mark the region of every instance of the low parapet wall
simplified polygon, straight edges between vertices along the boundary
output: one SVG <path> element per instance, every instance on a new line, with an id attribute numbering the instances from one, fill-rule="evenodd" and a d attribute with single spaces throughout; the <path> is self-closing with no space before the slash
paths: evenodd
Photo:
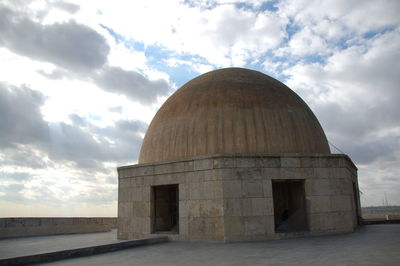
<path id="1" fill-rule="evenodd" d="M 103 232 L 110 231 L 111 229 L 116 227 L 116 218 L 104 217 L 96 217 L 92 218 L 80 217 L 70 217 L 66 218 L 52 217 L 40 218 L 42 217 L 28 218 L 23 217 L 19 218 L 0 218 L 0 238 L 6 238 L 28 236 L 53 235 L 58 234 L 90 233 L 93 232 Z"/>

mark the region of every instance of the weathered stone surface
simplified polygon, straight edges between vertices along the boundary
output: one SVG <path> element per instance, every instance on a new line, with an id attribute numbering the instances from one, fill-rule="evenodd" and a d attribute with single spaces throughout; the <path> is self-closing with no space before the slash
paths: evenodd
<path id="1" fill-rule="evenodd" d="M 318 166 L 318 158 L 312 157 L 305 157 L 307 156 L 299 158 L 300 160 L 300 166 L 303 168 L 313 168 Z"/>
<path id="2" fill-rule="evenodd" d="M 263 180 L 262 185 L 263 183 L 263 196 L 266 197 L 272 197 L 272 183 L 270 179 L 265 179 L 267 180 Z"/>
<path id="3" fill-rule="evenodd" d="M 245 181 L 249 181 L 262 180 L 263 178 L 263 173 L 262 168 L 237 168 L 237 170 L 235 172 L 236 179 L 237 179 Z"/>
<path id="4" fill-rule="evenodd" d="M 335 196 L 331 196 L 331 201 L 332 211 L 351 211 L 352 209 L 352 200 L 351 196 L 345 195 L 337 195 Z"/>
<path id="5" fill-rule="evenodd" d="M 196 218 L 189 218 L 189 240 L 223 240 L 224 225 L 222 217 L 217 217 L 205 218 L 200 217 Z"/>
<path id="6" fill-rule="evenodd" d="M 237 172 L 236 168 L 232 169 L 221 169 L 219 170 L 219 174 L 220 180 L 240 180 L 240 176 L 237 173 Z"/>
<path id="7" fill-rule="evenodd" d="M 318 121 L 304 102 L 292 91 L 286 86 L 278 81 L 259 72 L 235 68 L 230 68 L 213 71 L 196 78 L 186 84 L 169 98 L 156 114 L 145 135 L 139 157 L 139 163 L 148 163 L 196 157 L 211 154 L 258 154 L 301 153 L 310 154 L 317 153 L 330 154 L 329 145 L 322 129 Z"/>
<path id="8" fill-rule="evenodd" d="M 356 225 L 355 205 L 353 201 L 353 182 L 357 182 L 356 170 L 347 157 L 336 155 L 328 156 L 306 155 L 274 156 L 268 155 L 264 156 L 222 156 L 217 155 L 211 157 L 148 165 L 144 168 L 155 170 L 145 170 L 138 166 L 120 168 L 118 208 L 120 220 L 118 227 L 120 238 L 142 237 L 150 235 L 152 222 L 151 205 L 152 186 L 177 184 L 179 192 L 179 233 L 168 234 L 174 240 L 246 240 L 270 237 L 282 237 L 282 233 L 275 233 L 272 180 L 295 180 L 304 179 L 306 202 L 307 219 L 310 232 L 350 232 Z M 144 176 L 121 177 L 121 172 L 143 174 Z"/>
<path id="9" fill-rule="evenodd" d="M 204 171 L 204 181 L 215 181 L 220 179 L 218 173 L 218 171 L 211 170 L 208 170 Z"/>
<path id="10" fill-rule="evenodd" d="M 353 195 L 353 185 L 351 181 L 352 180 L 346 179 L 341 179 L 339 183 L 340 194 L 347 195 Z"/>
<path id="11" fill-rule="evenodd" d="M 280 177 L 280 168 L 262 168 L 261 176 L 268 180 L 275 179 L 279 179 Z"/>
<path id="12" fill-rule="evenodd" d="M 320 225 L 319 223 L 320 231 L 324 231 L 327 232 L 332 231 L 335 229 L 336 213 L 327 212 L 327 213 L 322 214 L 319 216 L 320 220 Z"/>
<path id="13" fill-rule="evenodd" d="M 322 230 L 321 225 L 321 215 L 323 215 L 324 214 L 316 213 L 309 213 L 308 218 L 308 226 L 310 231 L 315 232 L 319 232 Z"/>
<path id="14" fill-rule="evenodd" d="M 303 179 L 305 178 L 297 168 L 280 168 L 279 180 L 280 179 Z"/>
<path id="15" fill-rule="evenodd" d="M 150 185 L 154 184 L 154 177 L 153 175 L 149 175 L 149 176 L 142 177 L 138 177 L 138 179 L 134 181 L 134 186 L 142 187 L 143 186 L 152 186 Z"/>
<path id="16" fill-rule="evenodd" d="M 264 194 L 263 189 L 263 184 L 262 180 L 253 180 L 255 181 L 250 180 L 242 181 L 242 197 L 263 197 Z"/>
<path id="17" fill-rule="evenodd" d="M 216 198 L 216 196 L 214 192 L 214 184 L 217 182 L 209 181 L 204 181 L 206 182 L 202 182 L 198 183 L 198 188 L 200 192 L 200 198 L 203 199 L 212 199 Z"/>
<path id="18" fill-rule="evenodd" d="M 206 171 L 192 171 L 194 172 L 189 172 L 185 174 L 186 183 L 199 182 L 203 182 Z"/>
<path id="19" fill-rule="evenodd" d="M 314 168 L 314 177 L 317 179 L 323 179 L 334 178 L 334 170 L 329 168 L 322 168 L 318 167 L 320 168 Z"/>
<path id="20" fill-rule="evenodd" d="M 227 236 L 231 239 L 239 238 L 239 239 L 245 235 L 245 228 L 244 217 L 239 216 L 231 217 L 226 217 L 224 218 L 224 222 L 225 236 Z"/>
<path id="21" fill-rule="evenodd" d="M 236 163 L 235 167 L 239 168 L 244 167 L 250 167 L 254 168 L 256 165 L 255 159 L 250 157 L 251 158 L 243 158 L 239 157 L 237 158 L 236 159 Z"/>
<path id="22" fill-rule="evenodd" d="M 144 200 L 143 193 L 143 187 L 136 187 L 131 189 L 127 191 L 129 192 L 130 196 L 128 199 L 129 202 L 134 201 L 140 201 Z"/>
<path id="23" fill-rule="evenodd" d="M 267 158 L 257 158 L 255 162 L 257 164 L 254 166 L 258 167 L 269 168 L 278 168 L 281 166 L 281 162 L 280 157 L 269 157 Z"/>
<path id="24" fill-rule="evenodd" d="M 172 164 L 166 163 L 162 163 L 164 164 L 155 165 L 154 168 L 154 175 L 166 174 L 171 173 L 173 169 Z"/>
<path id="25" fill-rule="evenodd" d="M 120 169 L 119 171 L 118 169 L 118 176 L 121 181 L 122 179 L 127 177 L 128 175 L 128 171 L 124 169 Z"/>
<path id="26" fill-rule="evenodd" d="M 299 168 L 301 165 L 300 158 L 286 157 L 282 157 L 281 160 L 281 166 L 282 168 L 287 167 L 292 167 Z"/>
<path id="27" fill-rule="evenodd" d="M 147 187 L 143 187 L 141 190 L 142 195 L 142 199 L 140 200 L 148 202 L 152 201 L 151 200 L 151 187 L 145 186 Z"/>
<path id="28" fill-rule="evenodd" d="M 200 200 L 200 217 L 218 217 L 223 216 L 223 204 L 222 200 Z"/>
<path id="29" fill-rule="evenodd" d="M 200 201 L 198 200 L 191 200 L 187 201 L 187 217 L 200 217 Z"/>
<path id="30" fill-rule="evenodd" d="M 252 198 L 250 200 L 251 202 L 252 216 L 273 215 L 273 209 L 272 211 L 273 206 L 272 199 L 270 198 Z"/>
<path id="31" fill-rule="evenodd" d="M 146 166 L 142 166 L 133 168 L 130 169 L 129 176 L 142 176 L 153 175 L 154 173 L 154 166 L 150 165 Z"/>
<path id="32" fill-rule="evenodd" d="M 202 199 L 202 192 L 200 188 L 200 182 L 196 183 L 194 182 L 190 182 L 192 183 L 188 183 L 189 193 L 189 198 L 193 200 L 196 199 Z"/>
<path id="33" fill-rule="evenodd" d="M 143 186 L 144 184 L 145 179 L 146 181 L 150 181 L 150 178 L 152 178 L 152 177 L 133 177 L 135 184 L 135 186 Z M 151 183 L 153 182 L 152 179 L 151 179 Z"/>
<path id="34" fill-rule="evenodd" d="M 245 234 L 248 236 L 262 236 L 266 234 L 267 232 L 266 216 L 246 216 L 248 217 L 244 217 L 245 230 Z"/>
<path id="35" fill-rule="evenodd" d="M 194 163 L 194 171 L 205 170 L 212 169 L 213 167 L 213 160 L 211 159 L 203 159 L 201 160 L 195 160 Z"/>
<path id="36" fill-rule="evenodd" d="M 314 172 L 312 168 L 298 168 L 291 167 L 287 168 L 280 168 L 279 170 L 279 174 L 278 178 L 272 178 L 275 179 L 309 179 L 314 177 Z"/>
<path id="37" fill-rule="evenodd" d="M 242 203 L 240 198 L 234 198 L 232 199 L 226 198 L 223 200 L 224 208 L 224 216 L 242 216 Z"/>
<path id="38" fill-rule="evenodd" d="M 134 216 L 137 217 L 150 217 L 150 204 L 151 203 L 142 201 L 138 201 L 132 203 L 134 211 L 133 212 Z"/>
<path id="39" fill-rule="evenodd" d="M 179 220 L 179 234 L 183 236 L 182 239 L 183 240 L 188 238 L 189 232 L 189 223 L 188 221 L 189 219 L 185 217 L 180 217 Z"/>
<path id="40" fill-rule="evenodd" d="M 130 179 L 126 178 L 122 178 L 124 179 L 120 179 L 119 184 L 119 186 L 125 188 L 130 186 Z"/>
<path id="41" fill-rule="evenodd" d="M 331 200 L 330 196 L 307 196 L 306 198 L 307 210 L 311 213 L 331 212 Z"/>
<path id="42" fill-rule="evenodd" d="M 242 182 L 239 180 L 226 180 L 222 182 L 223 190 L 223 197 L 226 198 L 234 198 L 241 197 L 242 193 Z"/>
<path id="43" fill-rule="evenodd" d="M 329 179 L 312 179 L 314 180 L 310 180 L 311 186 L 311 195 L 320 196 L 332 195 L 333 194 L 331 188 L 331 183 Z"/>
<path id="44" fill-rule="evenodd" d="M 44 235 L 65 234 L 82 233 L 97 232 L 103 232 L 111 230 L 117 223 L 115 218 L 107 218 L 103 217 L 95 218 L 73 217 L 63 218 L 59 217 L 41 218 L 42 217 L 28 218 L 0 218 L 0 238 L 6 238 L 26 236 L 37 236 Z M 124 222 L 124 218 L 121 218 L 121 222 Z"/>
<path id="45" fill-rule="evenodd" d="M 189 192 L 189 188 L 188 190 L 189 185 L 185 183 L 183 184 L 179 184 L 179 201 L 184 201 L 189 199 L 190 197 Z"/>
<path id="46" fill-rule="evenodd" d="M 215 158 L 213 161 L 213 167 L 217 169 L 218 168 L 232 168 L 236 167 L 236 161 L 234 157 L 218 157 L 220 158 Z"/>
<path id="47" fill-rule="evenodd" d="M 172 172 L 176 173 L 180 173 L 185 171 L 185 162 L 174 162 L 171 167 Z"/>

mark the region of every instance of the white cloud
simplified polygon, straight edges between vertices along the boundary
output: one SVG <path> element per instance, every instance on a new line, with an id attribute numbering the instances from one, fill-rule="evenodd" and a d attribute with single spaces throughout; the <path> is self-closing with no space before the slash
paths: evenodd
<path id="1" fill-rule="evenodd" d="M 174 58 L 170 58 L 166 60 L 165 60 L 167 65 L 172 67 L 183 66 L 189 67 L 191 69 L 201 74 L 204 73 L 211 71 L 214 67 L 212 65 L 199 63 L 200 62 L 196 62 L 196 60 L 183 60 Z"/>
<path id="2" fill-rule="evenodd" d="M 3 147 L 0 151 L 0 208 L 5 211 L 0 215 L 53 215 L 62 211 L 64 215 L 80 215 L 86 211 L 88 215 L 116 215 L 116 165 L 135 162 L 146 126 L 165 99 L 176 88 L 174 84 L 182 84 L 189 73 L 202 73 L 221 66 L 244 66 L 264 70 L 283 80 L 310 104 L 323 125 L 330 140 L 350 155 L 358 164 L 364 204 L 379 204 L 376 199 L 385 191 L 395 204 L 400 202 L 397 166 L 400 162 L 399 91 L 400 34 L 399 1 L 393 0 L 372 1 L 346 0 L 279 1 L 275 2 L 226 0 L 211 1 L 138 1 L 106 0 L 86 1 L 15 0 L 1 2 L 0 35 L 1 113 L 14 118 L 13 122 L 0 125 L 0 141 Z"/>
<path id="3" fill-rule="evenodd" d="M 400 3 L 396 0 L 372 0 L 368 1 L 354 0 L 327 0 L 323 1 L 315 0 L 303 0 L 295 1 L 283 0 L 278 5 L 281 15 L 293 18 L 296 24 L 305 27 L 319 28 L 319 23 L 329 21 L 339 25 L 343 24 L 346 29 L 357 34 L 361 34 L 366 32 L 380 30 L 390 25 L 397 25 L 399 21 L 398 13 L 400 9 Z"/>
<path id="4" fill-rule="evenodd" d="M 108 64 L 111 66 L 115 66 L 120 67 L 125 70 L 135 70 L 139 71 L 147 68 L 147 60 L 144 52 L 138 51 L 133 51 L 127 48 L 123 43 L 119 43 L 114 46 L 110 51 L 108 58 Z M 110 39 L 109 43 L 112 41 Z"/>
<path id="5" fill-rule="evenodd" d="M 310 56 L 308 55 L 318 56 L 322 55 L 329 54 L 330 50 L 328 45 L 326 41 L 322 38 L 316 34 L 312 32 L 309 28 L 304 28 L 298 32 L 294 34 L 288 43 L 287 47 L 283 48 L 280 48 L 277 52 L 278 55 L 283 56 L 287 55 L 290 56 Z"/>
<path id="6" fill-rule="evenodd" d="M 327 97 L 343 104 L 355 106 L 354 102 L 364 103 L 369 102 L 372 104 L 382 104 L 382 101 L 393 101 L 393 95 L 398 93 L 397 85 L 400 81 L 400 77 L 396 74 L 400 66 L 399 62 L 400 56 L 397 43 L 400 41 L 400 29 L 383 34 L 379 35 L 372 39 L 364 42 L 364 44 L 350 47 L 336 52 L 326 59 L 326 63 L 300 63 L 290 68 L 286 69 L 285 74 L 289 75 L 288 83 L 293 87 L 303 90 L 311 96 L 309 100 L 315 99 L 320 100 L 328 100 Z"/>
<path id="7" fill-rule="evenodd" d="M 327 58 L 325 63 L 299 63 L 285 70 L 285 74 L 289 76 L 287 84 L 299 93 L 313 108 L 324 127 L 330 141 L 350 155 L 360 168 L 360 175 L 359 179 L 364 189 L 364 204 L 380 204 L 372 198 L 378 194 L 387 191 L 397 203 L 399 199 L 394 188 L 389 185 L 394 182 L 397 171 L 395 166 L 400 160 L 400 129 L 399 124 L 400 108 L 398 102 L 400 98 L 398 69 L 400 69 L 400 56 L 398 43 L 400 43 L 400 32 L 399 29 L 381 34 L 360 44 L 335 52 Z M 380 186 L 372 186 L 378 182 Z M 389 166 L 387 162 L 394 162 Z"/>
<path id="8" fill-rule="evenodd" d="M 91 28 L 73 21 L 43 25 L 32 20 L 21 13 L 15 12 L 4 6 L 0 5 L 0 29 L 2 33 L 0 36 L 0 45 L 18 54 L 32 58 L 41 61 L 49 62 L 67 69 L 85 71 L 89 71 L 101 67 L 105 62 L 110 49 L 104 37 Z"/>
<path id="9" fill-rule="evenodd" d="M 159 95 L 166 95 L 169 90 L 169 85 L 164 79 L 152 80 L 135 71 L 125 70 L 119 67 L 104 67 L 98 74 L 93 77 L 95 84 L 107 91 L 125 95 L 133 101 L 137 101 L 142 103 L 149 104 L 156 101 Z"/>
<path id="10" fill-rule="evenodd" d="M 277 55 L 282 56 L 303 56 L 307 55 L 318 56 L 324 55 L 329 56 L 334 52 L 343 49 L 343 46 L 350 46 L 364 41 L 364 34 L 375 34 L 380 31 L 393 28 L 398 26 L 400 22 L 398 14 L 400 11 L 400 2 L 395 0 L 370 1 L 350 0 L 352 1 L 344 0 L 306 1 L 282 1 L 278 4 L 280 16 L 286 18 L 291 21 L 291 28 L 294 30 L 287 44 L 282 47 L 278 50 Z"/>
<path id="11" fill-rule="evenodd" d="M 246 60 L 278 46 L 285 36 L 284 28 L 287 20 L 281 18 L 276 14 L 268 11 L 260 12 L 238 8 L 233 5 L 219 5 L 211 9 L 205 9 L 183 5 L 179 5 L 179 1 L 158 1 L 132 2 L 123 10 L 118 9 L 118 3 L 106 1 L 96 1 L 96 8 L 101 9 L 101 15 L 88 14 L 93 19 L 101 19 L 106 26 L 114 29 L 117 33 L 134 40 L 142 42 L 146 45 L 160 45 L 176 52 L 198 55 L 207 59 L 210 63 L 222 66 L 237 65 L 244 65 Z M 82 9 L 92 10 L 91 3 L 82 4 Z"/>

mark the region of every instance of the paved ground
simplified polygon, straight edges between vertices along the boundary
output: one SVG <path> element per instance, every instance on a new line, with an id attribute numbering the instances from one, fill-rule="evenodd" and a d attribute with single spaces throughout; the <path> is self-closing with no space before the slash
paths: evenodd
<path id="1" fill-rule="evenodd" d="M 78 248 L 81 247 L 93 246 L 118 242 L 116 232 L 116 230 L 108 232 L 80 234 L 60 235 L 28 237 L 7 239 L 0 240 L 0 259 L 3 259 L 13 257 L 30 255 L 55 251 Z"/>
<path id="2" fill-rule="evenodd" d="M 400 224 L 391 224 L 387 225 L 372 225 L 366 226 L 354 233 L 350 234 L 294 239 L 274 240 L 260 242 L 234 243 L 229 244 L 173 242 L 149 246 L 145 246 L 104 254 L 50 263 L 52 265 L 158 265 L 321 265 L 325 266 L 332 265 L 400 265 Z"/>

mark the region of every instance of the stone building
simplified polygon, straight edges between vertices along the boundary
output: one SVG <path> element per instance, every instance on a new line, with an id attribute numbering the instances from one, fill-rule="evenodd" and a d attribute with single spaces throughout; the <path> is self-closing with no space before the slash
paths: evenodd
<path id="1" fill-rule="evenodd" d="M 331 154 L 325 134 L 317 119 L 304 101 L 284 84 L 260 72 L 237 68 L 228 68 L 209 72 L 190 81 L 172 95 L 163 105 L 153 119 L 146 133 L 139 156 L 139 164 L 119 167 L 118 224 L 118 239 L 140 238 L 164 234 L 175 240 L 237 241 L 339 232 L 351 232 L 357 227 L 360 214 L 357 174 L 357 169 L 348 156 L 343 154 Z"/>

